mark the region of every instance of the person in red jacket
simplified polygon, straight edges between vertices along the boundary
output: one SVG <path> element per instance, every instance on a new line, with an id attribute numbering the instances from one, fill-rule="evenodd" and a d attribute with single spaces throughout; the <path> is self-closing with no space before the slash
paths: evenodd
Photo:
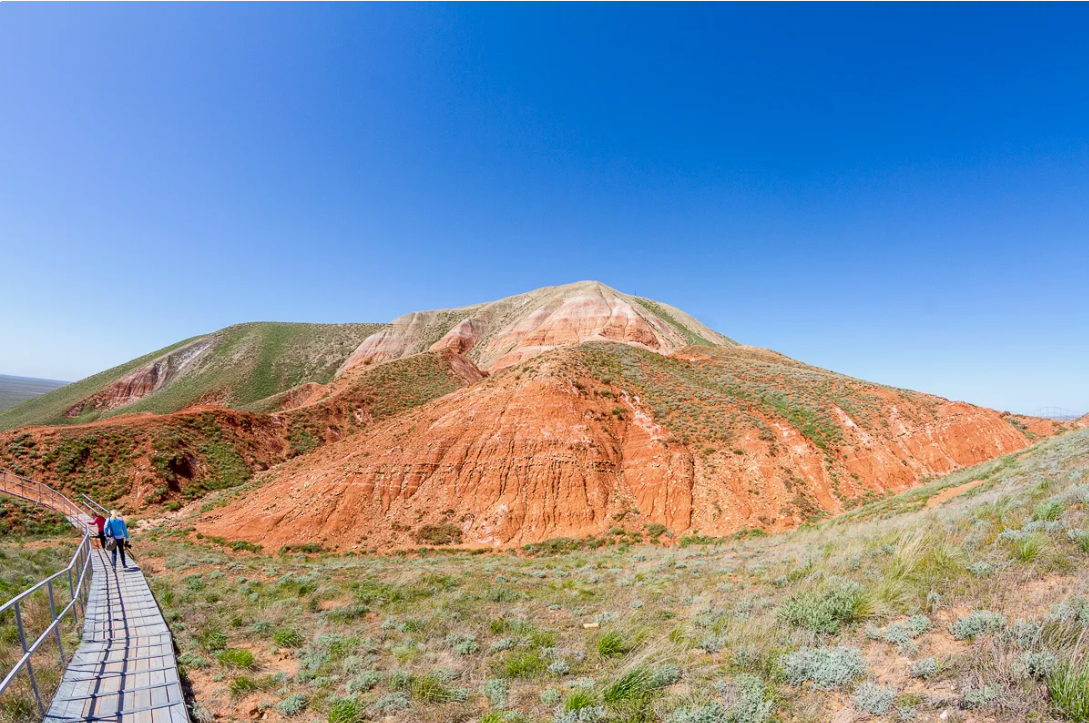
<path id="1" fill-rule="evenodd" d="M 86 523 L 89 525 L 97 528 L 97 536 L 99 540 L 101 549 L 105 550 L 105 542 L 104 527 L 106 523 L 106 519 L 100 514 L 96 514 L 93 520 Z"/>

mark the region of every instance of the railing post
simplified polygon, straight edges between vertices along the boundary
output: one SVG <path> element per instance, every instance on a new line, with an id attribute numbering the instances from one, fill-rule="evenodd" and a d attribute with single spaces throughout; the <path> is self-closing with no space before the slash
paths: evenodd
<path id="1" fill-rule="evenodd" d="M 30 657 L 27 657 L 26 668 L 39 709 L 44 719 L 46 711 L 43 704 Z M 27 646 L 23 623 L 21 617 L 21 611 L 18 601 L 14 606 L 14 610 L 18 634 L 24 655 L 29 652 Z"/>
<path id="2" fill-rule="evenodd" d="M 47 583 L 47 590 L 50 607 L 52 622 L 57 623 L 54 627 L 62 668 L 66 667 L 66 663 L 60 629 L 61 627 L 57 619 L 56 608 L 51 579 Z"/>
<path id="3" fill-rule="evenodd" d="M 78 610 L 79 606 L 72 577 L 72 566 L 68 570 L 68 579 L 70 595 L 70 599 L 73 603 L 72 609 L 74 620 L 74 622 L 78 630 L 79 620 Z M 77 556 L 77 561 L 79 560 L 80 556 Z"/>

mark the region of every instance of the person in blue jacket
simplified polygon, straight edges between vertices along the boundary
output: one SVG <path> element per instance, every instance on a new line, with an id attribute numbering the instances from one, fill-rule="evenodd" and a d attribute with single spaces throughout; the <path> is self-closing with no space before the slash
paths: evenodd
<path id="1" fill-rule="evenodd" d="M 125 554 L 125 546 L 128 544 L 129 536 L 126 525 L 123 519 L 116 510 L 110 510 L 110 517 L 106 522 L 104 530 L 105 536 L 116 541 L 112 554 L 112 566 L 116 567 L 118 551 L 120 551 L 123 570 L 127 568 L 127 562 Z"/>

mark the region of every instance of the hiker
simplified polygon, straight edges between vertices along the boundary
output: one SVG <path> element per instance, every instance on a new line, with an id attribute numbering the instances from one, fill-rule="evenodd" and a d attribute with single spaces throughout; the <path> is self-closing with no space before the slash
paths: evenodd
<path id="1" fill-rule="evenodd" d="M 97 528 L 97 537 L 100 543 L 100 548 L 105 551 L 106 548 L 106 540 L 104 531 L 104 527 L 106 523 L 106 519 L 100 514 L 96 512 L 94 519 L 86 524 Z"/>
<path id="2" fill-rule="evenodd" d="M 120 551 L 122 564 L 122 569 L 127 569 L 127 562 L 125 554 L 125 548 L 128 544 L 129 536 L 124 520 L 116 510 L 111 510 L 109 519 L 106 523 L 104 528 L 105 534 L 114 543 L 112 547 L 112 566 L 116 568 L 118 551 Z"/>

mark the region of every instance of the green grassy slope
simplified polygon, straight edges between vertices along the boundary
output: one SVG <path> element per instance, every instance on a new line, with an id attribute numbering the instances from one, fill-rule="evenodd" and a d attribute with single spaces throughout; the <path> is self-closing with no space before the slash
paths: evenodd
<path id="1" fill-rule="evenodd" d="M 166 347 L 30 400 L 0 414 L 0 431 L 33 424 L 46 424 L 63 422 L 65 409 L 108 385 L 134 369 L 201 337 L 193 337 Z"/>
<path id="2" fill-rule="evenodd" d="M 264 322 L 238 325 L 220 331 L 214 348 L 202 355 L 192 372 L 160 391 L 114 413 L 144 412 L 167 413 L 179 410 L 210 394 L 222 395 L 227 407 L 241 408 L 305 382 L 328 383 L 345 358 L 368 336 L 381 328 L 383 324 L 316 324 Z"/>
<path id="3" fill-rule="evenodd" d="M 768 351 L 722 349 L 706 350 L 705 359 L 689 361 L 615 343 L 592 343 L 575 348 L 579 362 L 601 379 L 630 390 L 648 403 L 656 420 L 684 439 L 719 445 L 732 444 L 747 427 L 764 428 L 761 417 L 782 417 L 827 453 L 844 441 L 834 410 L 839 406 L 864 428 L 880 431 L 883 400 L 876 395 L 882 391 L 896 394 L 905 401 L 926 399 L 915 392 L 896 390 L 813 367 Z"/>
<path id="4" fill-rule="evenodd" d="M 209 335 L 185 340 L 132 361 L 31 400 L 0 414 L 0 430 L 35 424 L 85 423 L 102 417 L 137 412 L 170 413 L 184 408 L 210 396 L 225 405 L 236 408 L 246 406 L 305 382 L 325 383 L 331 380 L 338 366 L 367 336 L 381 328 L 382 324 L 319 324 L 259 322 L 232 326 Z M 130 405 L 110 411 L 91 410 L 75 418 L 65 418 L 65 411 L 74 404 L 100 391 L 128 373 L 198 339 L 209 339 L 213 345 L 198 357 L 179 377 L 152 394 Z"/>

